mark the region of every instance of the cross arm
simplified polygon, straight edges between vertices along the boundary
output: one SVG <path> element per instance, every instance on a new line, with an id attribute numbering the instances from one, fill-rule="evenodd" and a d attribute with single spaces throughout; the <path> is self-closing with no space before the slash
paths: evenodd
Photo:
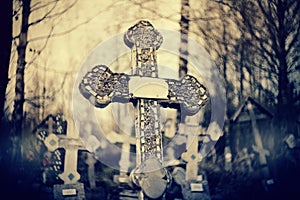
<path id="1" fill-rule="evenodd" d="M 113 73 L 106 65 L 98 65 L 85 75 L 79 87 L 81 93 L 85 98 L 90 100 L 96 107 L 106 107 L 111 101 L 122 102 L 127 102 L 133 99 L 143 98 L 146 99 L 154 99 L 163 105 L 169 107 L 173 107 L 177 105 L 182 105 L 185 110 L 190 114 L 194 114 L 199 111 L 202 106 L 208 101 L 208 92 L 205 86 L 200 83 L 194 76 L 186 75 L 182 80 L 163 79 L 159 78 L 143 77 L 131 75 L 127 75 L 123 73 Z"/>
<path id="2" fill-rule="evenodd" d="M 113 73 L 107 66 L 103 65 L 96 66 L 84 76 L 82 81 L 79 86 L 79 89 L 82 95 L 87 99 L 94 105 L 97 107 L 106 107 L 112 100 L 121 102 L 125 100 L 126 102 L 130 99 L 128 87 L 128 79 L 129 79 L 128 75 L 121 73 Z"/>

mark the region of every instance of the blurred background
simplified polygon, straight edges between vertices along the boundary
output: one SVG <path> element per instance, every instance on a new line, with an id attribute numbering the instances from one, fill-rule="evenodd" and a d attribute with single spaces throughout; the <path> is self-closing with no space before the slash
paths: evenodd
<path id="1" fill-rule="evenodd" d="M 51 115 L 63 114 L 63 118 L 56 118 L 62 129 L 66 131 L 65 120 L 68 124 L 68 131 L 76 131 L 73 119 L 72 95 L 77 74 L 85 60 L 98 44 L 117 34 L 122 33 L 140 20 L 148 20 L 158 29 L 174 30 L 188 36 L 203 46 L 217 67 L 224 81 L 227 108 L 223 133 L 212 152 L 198 164 L 200 169 L 206 172 L 212 199 L 275 199 L 280 196 L 286 199 L 297 199 L 300 174 L 300 69 L 300 2 L 296 0 L 204 0 L 200 1 L 194 0 L 168 1 L 164 0 L 113 0 L 109 1 L 59 0 L 9 0 L 0 2 L 0 19 L 2 27 L 0 37 L 0 66 L 1 72 L 0 85 L 1 151 L 0 158 L 2 178 L 0 188 L 4 190 L 30 192 L 42 191 L 40 185 L 46 185 L 43 193 L 50 194 L 46 187 L 61 182 L 56 178 L 59 171 L 50 168 L 48 183 L 42 181 L 46 166 L 45 159 L 50 156 L 35 132 L 42 127 L 49 128 L 44 121 Z M 182 36 L 179 52 L 182 56 L 169 55 L 158 51 L 158 63 L 169 66 L 175 72 L 182 70 L 194 72 L 185 57 L 188 53 L 187 42 Z M 115 185 L 112 178 L 116 171 L 98 162 L 97 182 L 101 195 L 106 196 Z M 129 71 L 130 57 L 124 56 L 113 63 L 112 68 L 117 72 Z M 108 130 L 116 130 L 110 118 L 100 114 L 100 118 Z M 86 166 L 79 160 L 78 171 L 82 170 L 81 181 L 84 182 Z M 204 121 L 209 121 L 209 114 L 204 116 Z M 80 152 L 79 156 L 85 156 L 85 152 Z"/>

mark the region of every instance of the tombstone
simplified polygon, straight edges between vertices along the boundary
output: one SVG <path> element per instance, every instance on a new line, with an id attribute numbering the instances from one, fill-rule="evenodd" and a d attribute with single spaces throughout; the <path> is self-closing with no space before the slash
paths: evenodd
<path id="1" fill-rule="evenodd" d="M 85 149 L 82 145 L 81 141 L 76 134 L 68 131 L 66 135 L 56 135 L 53 131 L 52 126 L 53 128 L 53 118 L 49 117 L 48 121 L 49 129 L 49 135 L 45 138 L 44 143 L 50 152 L 53 152 L 60 148 L 65 149 L 64 164 L 64 172 L 58 175 L 60 179 L 64 181 L 64 184 L 55 184 L 53 187 L 54 199 L 85 199 L 84 187 L 83 183 L 79 183 L 80 175 L 77 171 L 77 164 L 78 150 L 83 150 Z"/>
<path id="2" fill-rule="evenodd" d="M 167 164 L 164 164 L 169 167 L 178 165 L 183 164 L 183 162 L 180 158 L 181 154 L 179 154 L 177 150 L 178 148 L 178 146 L 184 145 L 186 141 L 186 137 L 184 135 L 180 135 L 180 138 L 178 137 L 179 135 L 177 135 L 177 140 L 173 140 L 172 139 L 174 138 L 176 131 L 177 133 L 176 120 L 177 122 L 176 118 L 169 118 L 167 119 L 166 119 L 163 130 L 164 136 L 166 138 L 165 141 L 166 145 L 168 145 L 168 147 L 169 148 L 165 149 L 166 153 L 166 158 L 167 156 L 168 160 L 166 159 L 163 161 Z M 170 142 L 171 140 L 173 141 L 171 142 Z"/>
<path id="3" fill-rule="evenodd" d="M 160 104 L 171 106 L 175 104 L 180 104 L 187 114 L 196 114 L 208 99 L 207 89 L 196 80 L 195 78 L 187 74 L 183 79 L 179 80 L 166 79 L 158 78 L 158 69 L 157 64 L 156 51 L 160 46 L 163 40 L 161 34 L 147 21 L 140 21 L 126 32 L 124 36 L 124 42 L 132 51 L 133 64 L 132 69 L 132 74 L 128 75 L 123 73 L 113 73 L 107 66 L 103 65 L 96 66 L 84 76 L 79 88 L 83 96 L 95 104 L 96 107 L 104 107 L 112 101 L 126 102 L 133 101 L 136 112 L 135 124 L 136 146 L 136 163 L 137 167 L 131 173 L 132 181 L 140 190 L 139 199 L 150 198 L 154 199 L 162 197 L 170 180 L 169 174 L 163 166 L 163 153 L 162 138 L 160 124 Z"/>
<path id="4" fill-rule="evenodd" d="M 63 151 L 60 149 L 58 149 L 52 152 L 48 150 L 46 150 L 43 154 L 42 163 L 44 171 L 43 170 L 42 177 L 42 182 L 45 184 L 50 184 L 57 183 L 59 179 L 58 176 L 62 171 L 61 171 L 63 167 L 62 168 Z M 49 133 L 54 133 L 59 135 L 63 134 L 62 135 L 66 134 L 66 122 L 63 118 L 62 115 L 59 114 L 55 116 L 51 115 L 48 115 L 33 131 L 38 139 L 38 142 L 42 142 L 38 145 L 38 151 L 43 151 L 42 146 L 44 146 L 44 142 L 47 137 L 48 137 Z"/>
<path id="5" fill-rule="evenodd" d="M 243 135 L 240 135 L 238 144 L 241 146 L 236 149 L 251 149 L 258 155 L 259 169 L 261 173 L 263 180 L 263 185 L 266 191 L 268 191 L 268 187 L 274 184 L 274 182 L 270 175 L 269 169 L 266 157 L 270 155 L 269 151 L 264 147 L 267 146 L 271 150 L 274 146 L 274 139 L 272 133 L 268 131 L 272 129 L 266 127 L 270 126 L 270 121 L 273 116 L 271 112 L 252 98 L 248 97 L 238 109 L 234 114 L 231 120 L 231 133 L 233 137 L 235 131 L 239 131 L 234 127 L 237 125 L 238 129 L 243 129 Z M 244 153 L 246 157 L 250 155 L 248 152 Z M 263 136 L 260 131 L 260 130 L 265 130 Z M 245 159 L 249 161 L 249 158 Z"/>
<path id="6" fill-rule="evenodd" d="M 136 199 L 138 198 L 137 193 L 136 191 L 132 189 L 129 185 L 130 180 L 128 174 L 127 176 L 127 172 L 131 166 L 131 163 L 129 154 L 131 145 L 135 145 L 136 144 L 136 140 L 135 138 L 125 134 L 118 134 L 114 132 L 110 132 L 107 136 L 107 139 L 112 143 L 120 143 L 122 144 L 122 148 L 121 157 L 119 162 L 120 168 L 120 174 L 114 176 L 114 180 L 118 185 L 118 195 L 120 200 L 125 199 Z"/>
<path id="7" fill-rule="evenodd" d="M 95 165 L 97 161 L 91 153 L 87 153 L 87 157 L 85 161 L 85 162 L 88 166 L 88 176 L 89 184 L 91 189 L 95 189 L 96 187 L 95 170 Z"/>
<path id="8" fill-rule="evenodd" d="M 80 132 L 84 132 L 87 138 L 86 139 L 87 143 L 85 145 L 85 149 L 87 150 L 86 155 L 84 162 L 84 163 L 88 165 L 88 178 L 90 189 L 94 190 L 95 188 L 96 190 L 96 184 L 95 165 L 97 162 L 97 161 L 92 153 L 89 152 L 95 152 L 101 145 L 100 141 L 92 134 L 93 128 L 93 124 L 86 122 L 85 121 L 84 126 L 80 126 Z"/>
<path id="9" fill-rule="evenodd" d="M 121 200 L 121 197 L 136 196 L 136 192 L 128 187 L 129 177 L 126 172 L 128 171 L 131 166 L 131 163 L 129 155 L 131 145 L 135 145 L 135 138 L 125 134 L 112 131 L 105 136 L 107 140 L 112 143 L 118 143 L 122 145 L 121 159 L 119 163 L 120 167 L 120 174 L 113 176 L 113 181 L 119 185 L 115 188 L 111 195 L 113 199 L 116 193 Z M 105 149 L 103 146 L 104 143 L 101 143 L 97 137 L 93 133 L 93 128 L 94 124 L 86 122 L 81 127 L 85 133 L 86 149 L 90 152 L 95 152 L 100 146 Z M 89 165 L 88 171 L 89 183 L 92 190 L 96 188 L 95 182 L 94 165 L 96 162 L 96 160 L 92 154 L 88 153 L 86 158 L 85 163 Z"/>
<path id="10" fill-rule="evenodd" d="M 193 200 L 200 199 L 205 199 L 210 200 L 210 197 L 208 183 L 206 177 L 205 172 L 203 171 L 199 173 L 199 162 L 203 159 L 199 155 L 198 149 L 199 141 L 199 136 L 203 131 L 200 125 L 201 119 L 201 115 L 198 114 L 193 116 L 187 116 L 184 124 L 179 124 L 179 133 L 187 136 L 187 151 L 182 154 L 182 158 L 186 163 L 186 167 L 184 175 L 185 175 L 185 181 L 182 182 L 182 192 L 184 199 L 189 199 Z"/>
<path id="11" fill-rule="evenodd" d="M 230 137 L 229 132 L 229 124 L 227 119 L 224 128 L 225 143 L 224 154 L 224 165 L 225 171 L 229 172 L 230 171 L 232 170 L 232 154 L 231 149 L 229 135 Z"/>

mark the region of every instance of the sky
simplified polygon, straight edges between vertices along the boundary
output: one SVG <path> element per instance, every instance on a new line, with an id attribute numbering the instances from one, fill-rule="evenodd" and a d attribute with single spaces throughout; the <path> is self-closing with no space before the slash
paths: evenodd
<path id="1" fill-rule="evenodd" d="M 166 0 L 154 1 L 130 0 L 92 1 L 76 0 L 74 1 L 59 1 L 48 17 L 54 14 L 54 16 L 34 25 L 29 28 L 27 53 L 26 58 L 27 64 L 25 72 L 25 99 L 27 99 L 24 108 L 25 112 L 33 112 L 33 107 L 27 102 L 36 96 L 43 96 L 43 94 L 51 96 L 55 93 L 55 97 L 50 100 L 45 101 L 43 113 L 40 110 L 35 120 L 39 122 L 49 114 L 54 114 L 58 112 L 63 112 L 70 124 L 70 131 L 76 131 L 72 120 L 73 106 L 72 95 L 76 79 L 83 64 L 96 47 L 106 41 L 118 34 L 122 34 L 130 27 L 140 20 L 148 20 L 158 29 L 163 29 L 177 31 L 179 30 L 180 8 L 180 1 L 174 1 L 171 3 Z M 10 69 L 10 81 L 7 92 L 7 105 L 12 112 L 13 106 L 16 59 L 16 50 L 14 45 L 13 50 Z M 158 54 L 159 64 L 163 66 L 171 66 L 173 75 L 177 77 L 178 57 L 167 52 L 161 51 Z M 41 2 L 36 0 L 32 0 L 31 7 L 36 8 L 49 1 L 49 5 L 41 9 L 32 12 L 29 19 L 30 23 L 35 21 L 41 18 L 53 8 L 54 4 L 51 0 Z M 118 63 L 112 63 L 113 67 L 120 71 L 124 70 L 129 72 L 130 58 L 130 54 L 121 57 Z M 15 36 L 19 33 L 21 18 L 14 20 L 13 29 L 13 35 Z M 103 121 L 110 121 L 109 117 L 105 116 Z M 55 15 L 67 9 L 62 15 Z M 170 77 L 170 71 L 164 74 Z M 99 64 L 101 64 L 101 58 L 99 58 Z M 15 9 L 18 5 L 15 2 Z"/>

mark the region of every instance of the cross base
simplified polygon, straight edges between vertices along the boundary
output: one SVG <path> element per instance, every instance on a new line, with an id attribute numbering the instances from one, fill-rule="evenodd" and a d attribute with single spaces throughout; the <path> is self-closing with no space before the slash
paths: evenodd
<path id="1" fill-rule="evenodd" d="M 194 178 L 190 180 L 186 180 L 186 170 L 180 167 L 176 167 L 172 173 L 174 180 L 177 184 L 181 186 L 182 194 L 184 200 L 199 200 L 197 199 L 206 200 L 211 200 L 210 194 L 209 191 L 209 187 L 206 175 L 204 171 L 197 174 Z"/>
<path id="2" fill-rule="evenodd" d="M 120 175 L 115 175 L 113 178 L 114 183 L 118 184 L 117 185 L 117 186 L 113 191 L 111 195 L 110 195 L 108 199 L 111 200 L 115 199 L 124 200 L 138 200 L 139 197 L 138 196 L 139 192 L 132 184 L 128 175 L 124 172 L 120 172 Z"/>
<path id="3" fill-rule="evenodd" d="M 54 199 L 57 200 L 82 200 L 86 199 L 85 196 L 84 186 L 83 183 L 77 183 L 73 184 L 57 184 L 53 186 Z"/>

